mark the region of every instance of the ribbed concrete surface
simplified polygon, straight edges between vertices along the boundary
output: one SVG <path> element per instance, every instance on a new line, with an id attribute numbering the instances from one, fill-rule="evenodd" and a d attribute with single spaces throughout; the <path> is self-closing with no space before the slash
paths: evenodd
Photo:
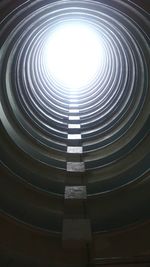
<path id="1" fill-rule="evenodd" d="M 122 231 L 132 226 L 140 227 L 140 223 L 147 223 L 150 218 L 150 208 L 148 204 L 150 200 L 149 153 L 149 114 L 150 86 L 149 82 L 150 68 L 150 34 L 149 7 L 146 0 L 145 8 L 137 1 L 110 0 L 88 1 L 23 1 L 0 1 L 0 92 L 1 104 L 0 108 L 1 122 L 1 168 L 0 191 L 0 206 L 3 218 L 38 233 L 48 237 L 50 244 L 56 243 L 54 261 L 57 254 L 66 255 L 60 250 L 61 244 L 63 223 L 65 211 L 64 204 L 65 186 L 86 186 L 87 197 L 86 202 L 86 216 L 90 221 L 93 238 L 99 240 L 102 233 Z M 49 74 L 44 58 L 44 53 L 47 39 L 57 25 L 71 20 L 75 22 L 83 21 L 96 30 L 103 45 L 104 56 L 95 77 L 86 87 L 82 87 L 78 93 L 70 92 Z M 86 248 L 83 254 L 83 262 L 88 261 Z M 66 256 L 62 257 L 62 262 L 66 260 Z"/>

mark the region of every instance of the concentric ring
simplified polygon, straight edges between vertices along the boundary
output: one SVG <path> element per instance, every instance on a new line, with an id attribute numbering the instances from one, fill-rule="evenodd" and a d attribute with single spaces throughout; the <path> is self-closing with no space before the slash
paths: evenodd
<path id="1" fill-rule="evenodd" d="M 32 188 L 49 195 L 56 194 L 60 201 L 63 197 L 66 175 L 67 147 L 67 124 L 68 112 L 70 103 L 77 103 L 80 111 L 81 128 L 83 151 L 83 160 L 85 164 L 85 177 L 88 191 L 89 203 L 89 213 L 93 222 L 93 232 L 122 226 L 148 217 L 148 208 L 141 214 L 136 208 L 131 217 L 123 221 L 118 225 L 113 218 L 120 215 L 116 210 L 110 220 L 109 201 L 113 198 L 112 205 L 116 205 L 117 194 L 123 191 L 120 201 L 125 209 L 129 202 L 125 204 L 126 194 L 132 194 L 132 186 L 135 193 L 135 201 L 133 201 L 133 208 L 148 199 L 148 192 L 137 201 L 140 185 L 147 186 L 149 166 L 149 150 L 148 146 L 149 136 L 149 107 L 150 89 L 149 80 L 150 70 L 149 27 L 149 15 L 141 8 L 130 1 L 89 1 L 52 1 L 48 3 L 42 0 L 33 2 L 29 1 L 15 7 L 13 3 L 8 8 L 8 12 L 1 21 L 0 43 L 1 51 L 0 81 L 2 134 L 1 146 L 2 152 L 2 165 L 16 180 L 20 180 Z M 74 21 L 87 24 L 95 30 L 103 47 L 103 57 L 96 75 L 89 82 L 88 86 L 84 86 L 77 92 L 70 92 L 48 72 L 45 57 L 45 49 L 48 38 L 58 26 Z M 100 216 L 92 213 L 92 203 L 100 203 L 103 195 L 108 215 L 103 214 L 105 220 L 100 223 Z M 59 219 L 59 227 L 54 230 L 60 231 L 60 216 Z M 39 227 L 44 228 L 44 224 L 40 222 Z M 62 212 L 62 206 L 59 211 L 59 217 Z M 19 217 L 16 212 L 15 216 Z"/>

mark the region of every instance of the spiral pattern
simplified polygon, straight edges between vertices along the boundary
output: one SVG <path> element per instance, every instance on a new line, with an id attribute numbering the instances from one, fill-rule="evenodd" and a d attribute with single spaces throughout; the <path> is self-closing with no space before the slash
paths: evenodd
<path id="1" fill-rule="evenodd" d="M 0 45 L 1 49 L 0 56 L 1 61 L 0 70 L 1 126 L 2 174 L 11 196 L 8 202 L 2 194 L 4 206 L 2 208 L 4 212 L 26 223 L 54 232 L 61 232 L 61 224 L 63 209 L 61 202 L 63 197 L 66 175 L 67 147 L 67 120 L 70 103 L 78 104 L 80 115 L 83 152 L 83 159 L 85 166 L 84 176 L 87 184 L 89 208 L 89 213 L 92 223 L 93 232 L 112 229 L 149 218 L 149 208 L 144 204 L 149 198 L 148 190 L 149 152 L 148 142 L 149 138 L 149 105 L 150 89 L 149 80 L 150 70 L 149 27 L 149 15 L 142 8 L 130 1 L 119 1 L 115 0 L 103 1 L 74 1 L 70 0 L 62 1 L 41 1 L 26 1 L 22 4 L 2 1 L 1 8 L 5 10 L 0 25 Z M 83 86 L 78 93 L 70 92 L 48 72 L 45 53 L 48 38 L 60 24 L 71 22 L 81 22 L 86 24 L 96 31 L 103 49 L 103 56 L 96 74 L 89 82 L 88 86 Z M 27 200 L 20 197 L 26 194 L 27 187 L 34 192 L 36 201 L 42 199 L 41 209 L 31 207 L 31 194 Z M 23 215 L 21 211 L 22 207 L 28 210 L 29 214 Z M 18 189 L 18 194 L 11 193 L 14 186 Z M 19 196 L 21 199 L 20 204 L 14 208 Z M 139 199 L 139 192 L 145 192 Z M 118 222 L 121 213 L 123 218 Z M 49 210 L 43 209 L 49 206 Z"/>

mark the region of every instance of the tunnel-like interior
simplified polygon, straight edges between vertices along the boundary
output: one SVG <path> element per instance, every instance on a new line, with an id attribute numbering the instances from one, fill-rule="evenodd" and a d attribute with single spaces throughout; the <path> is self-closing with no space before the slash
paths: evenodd
<path id="1" fill-rule="evenodd" d="M 139 256 L 142 249 L 140 245 L 134 252 L 116 255 L 107 252 L 110 243 L 110 251 L 116 242 L 114 237 L 120 233 L 122 239 L 127 230 L 128 241 L 125 246 L 130 243 L 130 235 L 140 227 L 145 230 L 144 225 L 150 221 L 150 211 L 149 144 L 150 52 L 150 31 L 149 10 L 150 6 L 146 0 L 142 2 L 138 1 L 117 0 L 81 1 L 72 0 L 52 1 L 43 0 L 31 1 L 0 1 L 0 79 L 1 151 L 1 162 L 0 195 L 2 226 L 1 258 L 4 266 L 70 266 L 97 266 L 96 258 L 101 258 L 101 252 L 104 256 Z M 148 238 L 141 245 L 146 251 L 146 255 L 150 255 L 150 246 L 147 232 L 140 234 Z M 37 248 L 32 248 L 37 243 Z M 114 238 L 112 244 L 110 238 Z M 31 249 L 27 250 L 28 244 Z"/>

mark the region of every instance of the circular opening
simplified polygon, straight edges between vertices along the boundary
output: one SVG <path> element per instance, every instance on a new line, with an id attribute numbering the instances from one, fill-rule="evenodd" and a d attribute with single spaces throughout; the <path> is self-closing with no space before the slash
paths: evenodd
<path id="1" fill-rule="evenodd" d="M 98 34 L 94 28 L 85 23 L 79 22 L 69 22 L 67 23 L 63 23 L 55 28 L 50 34 L 47 41 L 44 50 L 45 56 L 45 63 L 49 73 L 56 83 L 59 83 L 63 87 L 68 90 L 73 91 L 77 91 L 83 88 L 88 86 L 95 78 L 99 70 L 103 60 L 103 53 L 102 44 L 100 38 Z"/>

